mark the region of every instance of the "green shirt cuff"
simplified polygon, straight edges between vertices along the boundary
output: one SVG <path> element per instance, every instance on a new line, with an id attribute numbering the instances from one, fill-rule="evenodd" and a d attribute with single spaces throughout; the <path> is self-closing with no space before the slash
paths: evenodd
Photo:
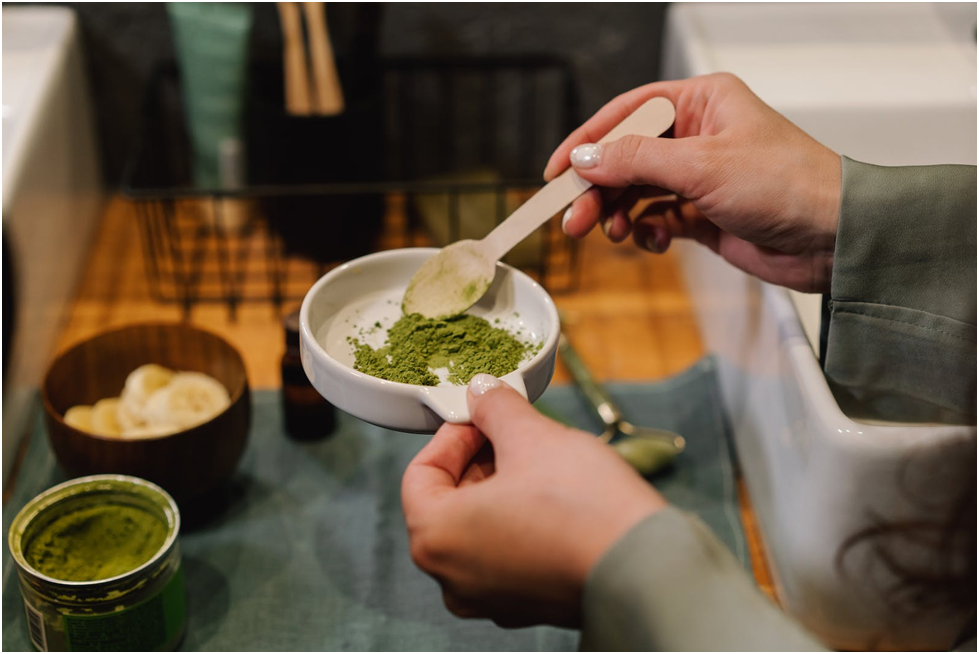
<path id="1" fill-rule="evenodd" d="M 852 417 L 914 422 L 974 423 L 976 415 L 976 170 L 975 166 L 884 167 L 866 164 L 843 157 L 840 219 L 834 261 L 825 360 L 825 373 L 842 408 Z"/>

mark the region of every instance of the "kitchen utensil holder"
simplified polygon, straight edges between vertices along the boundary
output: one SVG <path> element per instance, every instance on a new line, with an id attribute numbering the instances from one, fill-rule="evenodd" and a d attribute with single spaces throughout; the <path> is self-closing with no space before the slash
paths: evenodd
<path id="1" fill-rule="evenodd" d="M 364 85 L 363 78 L 349 87 L 361 90 L 342 117 L 295 117 L 284 115 L 279 65 L 253 64 L 249 102 L 249 180 L 245 187 L 229 189 L 199 189 L 191 184 L 191 151 L 185 128 L 176 67 L 170 64 L 157 69 L 148 86 L 139 135 L 123 176 L 122 193 L 130 200 L 139 226 L 145 269 L 152 297 L 160 302 L 179 303 L 187 317 L 199 303 L 225 303 L 233 318 L 241 303 L 266 302 L 276 307 L 301 299 L 314 281 L 338 264 L 374 250 L 444 244 L 462 237 L 479 237 L 462 216 L 480 212 L 493 214 L 475 229 L 488 231 L 542 186 L 541 172 L 551 151 L 578 121 L 576 99 L 569 64 L 549 56 L 458 58 L 401 58 L 380 60 L 372 70 L 376 83 Z M 554 294 L 573 289 L 578 284 L 577 245 L 562 234 L 559 215 L 544 225 L 513 262 Z M 339 60 L 341 78 L 353 72 Z"/>

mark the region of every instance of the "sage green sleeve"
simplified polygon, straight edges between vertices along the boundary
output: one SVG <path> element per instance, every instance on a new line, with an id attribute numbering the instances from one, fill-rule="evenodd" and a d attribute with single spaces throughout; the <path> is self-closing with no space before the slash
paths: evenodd
<path id="1" fill-rule="evenodd" d="M 581 649 L 586 650 L 641 650 L 811 651 L 822 649 L 807 633 L 764 597 L 736 559 L 699 519 L 668 506 L 641 522 L 612 547 L 590 573 L 584 593 Z"/>
<path id="2" fill-rule="evenodd" d="M 832 279 L 824 357 L 825 374 L 841 407 L 851 416 L 901 421 L 976 424 L 976 294 L 977 290 L 976 241 L 977 182 L 976 167 L 959 165 L 888 167 L 865 164 L 843 157 L 841 207 Z"/>
<path id="3" fill-rule="evenodd" d="M 976 423 L 976 167 L 970 166 L 879 167 L 843 158 L 843 187 L 825 346 L 825 371 L 839 403 L 852 416 L 895 420 Z M 736 560 L 699 520 L 670 507 L 647 518 L 616 543 L 591 572 L 584 591 L 582 650 L 816 650 L 821 646 L 759 592 Z"/>

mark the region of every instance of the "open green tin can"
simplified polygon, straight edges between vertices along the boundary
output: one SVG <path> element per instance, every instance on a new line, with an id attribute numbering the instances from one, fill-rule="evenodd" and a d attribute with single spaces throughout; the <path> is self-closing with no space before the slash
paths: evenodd
<path id="1" fill-rule="evenodd" d="M 163 489 L 140 478 L 120 475 L 98 475 L 75 479 L 52 488 L 35 497 L 15 517 L 8 535 L 9 548 L 17 567 L 31 641 L 40 651 L 149 651 L 172 650 L 181 642 L 185 623 L 184 589 L 178 540 L 181 519 L 176 503 Z"/>

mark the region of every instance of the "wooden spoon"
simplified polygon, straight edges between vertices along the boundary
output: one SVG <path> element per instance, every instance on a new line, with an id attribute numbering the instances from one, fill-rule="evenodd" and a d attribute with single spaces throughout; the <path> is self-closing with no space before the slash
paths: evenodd
<path id="1" fill-rule="evenodd" d="M 480 240 L 462 240 L 447 246 L 422 265 L 409 282 L 402 305 L 406 314 L 419 313 L 428 318 L 444 318 L 461 314 L 479 300 L 491 286 L 496 272 L 496 262 L 549 219 L 565 208 L 592 185 L 570 168 L 545 186 L 485 237 Z M 658 137 L 672 125 L 675 117 L 674 105 L 666 98 L 653 98 L 641 106 L 609 132 L 599 143 L 613 141 L 627 135 Z"/>
<path id="2" fill-rule="evenodd" d="M 283 53 L 286 109 L 290 115 L 309 115 L 313 109 L 310 93 L 310 80 L 307 67 L 301 17 L 298 5 L 293 2 L 277 2 L 283 37 Z"/>
<path id="3" fill-rule="evenodd" d="M 324 2 L 302 2 L 309 39 L 310 58 L 312 63 L 313 95 L 315 109 L 320 115 L 331 116 L 342 113 L 344 109 L 344 97 L 335 62 L 326 19 Z"/>

